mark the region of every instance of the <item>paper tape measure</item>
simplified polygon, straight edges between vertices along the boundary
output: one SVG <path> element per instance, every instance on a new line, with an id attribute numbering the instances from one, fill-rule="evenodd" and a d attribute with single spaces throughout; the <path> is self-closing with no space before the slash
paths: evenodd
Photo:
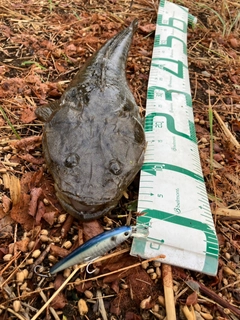
<path id="1" fill-rule="evenodd" d="M 215 275 L 218 267 L 218 244 L 203 178 L 195 132 L 187 58 L 187 28 L 188 22 L 195 23 L 196 19 L 188 13 L 188 9 L 167 1 L 161 0 L 158 12 L 152 60 L 148 85 L 145 127 L 147 147 L 144 163 L 141 172 L 138 206 L 138 211 L 144 214 L 137 219 L 137 226 L 148 225 L 148 238 L 138 238 L 133 240 L 131 254 L 140 256 L 144 258 L 149 258 L 162 254 L 165 258 L 159 260 L 166 263 Z"/>

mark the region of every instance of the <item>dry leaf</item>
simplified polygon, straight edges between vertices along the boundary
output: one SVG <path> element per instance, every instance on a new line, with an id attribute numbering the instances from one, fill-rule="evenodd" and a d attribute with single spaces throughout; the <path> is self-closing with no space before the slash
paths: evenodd
<path id="1" fill-rule="evenodd" d="M 152 32 L 156 30 L 156 24 L 153 24 L 149 23 L 151 24 L 140 25 L 139 28 L 140 30 L 146 33 L 148 33 Z"/>
<path id="2" fill-rule="evenodd" d="M 39 201 L 36 214 L 35 218 L 36 220 L 36 224 L 39 225 L 41 220 L 45 213 L 45 206 L 43 202 L 44 201 Z"/>
<path id="3" fill-rule="evenodd" d="M 231 38 L 229 41 L 232 48 L 236 49 L 237 48 L 240 46 L 240 42 L 235 38 Z"/>
<path id="4" fill-rule="evenodd" d="M 75 289 L 79 292 L 82 293 L 88 289 L 91 289 L 92 287 L 92 281 L 90 280 L 83 283 L 78 284 L 80 285 L 75 285 Z"/>
<path id="5" fill-rule="evenodd" d="M 37 118 L 36 117 L 34 110 L 33 110 L 30 108 L 25 108 L 21 116 L 21 121 L 24 123 L 30 123 Z"/>
<path id="6" fill-rule="evenodd" d="M 90 239 L 103 232 L 104 230 L 102 226 L 98 220 L 93 220 L 95 221 L 84 222 L 83 225 L 83 232 L 85 241 L 89 240 Z"/>
<path id="7" fill-rule="evenodd" d="M 42 165 L 45 161 L 44 158 L 36 158 L 31 155 L 28 152 L 27 154 L 19 155 L 18 156 L 22 159 L 29 162 L 30 163 L 38 165 Z"/>
<path id="8" fill-rule="evenodd" d="M 10 177 L 10 184 L 9 188 L 10 192 L 10 196 L 13 204 L 15 205 L 16 204 L 20 201 L 21 193 L 21 188 L 20 181 L 16 176 L 12 175 Z"/>
<path id="9" fill-rule="evenodd" d="M 67 302 L 67 300 L 65 296 L 61 291 L 52 301 L 51 304 L 52 307 L 57 310 L 58 309 L 63 309 L 65 306 Z"/>
<path id="10" fill-rule="evenodd" d="M 20 250 L 22 252 L 28 252 L 28 245 L 30 241 L 30 239 L 28 238 L 24 238 L 24 239 L 17 242 L 15 244 L 18 250 Z"/>
<path id="11" fill-rule="evenodd" d="M 10 198 L 9 198 L 4 194 L 2 197 L 3 212 L 6 213 L 8 213 L 10 209 L 11 205 L 11 201 Z"/>
<path id="12" fill-rule="evenodd" d="M 20 200 L 17 204 L 13 205 L 11 212 L 10 212 L 12 219 L 22 225 L 23 228 L 27 230 L 31 230 L 33 227 L 35 223 L 34 219 L 28 213 L 28 208 L 30 199 L 30 195 L 24 193 L 23 195 L 22 193 Z"/>
<path id="13" fill-rule="evenodd" d="M 13 140 L 9 142 L 10 145 L 18 149 L 21 149 L 28 152 L 31 150 L 33 150 L 41 144 L 42 137 L 40 136 L 29 136 L 31 137 L 23 138 L 20 140 Z"/>
<path id="14" fill-rule="evenodd" d="M 35 216 L 37 211 L 38 201 L 39 198 L 42 194 L 42 189 L 40 188 L 33 188 L 31 191 L 31 199 L 29 205 L 29 212 L 28 210 L 29 215 L 33 216 L 33 217 Z"/>
<path id="15" fill-rule="evenodd" d="M 186 305 L 188 305 L 188 306 L 196 304 L 198 301 L 198 296 L 196 291 L 195 291 L 187 297 L 186 301 Z"/>
<path id="16" fill-rule="evenodd" d="M 43 219 L 51 225 L 53 225 L 55 221 L 55 217 L 57 216 L 57 211 L 53 211 L 49 212 L 45 212 L 43 215 Z"/>

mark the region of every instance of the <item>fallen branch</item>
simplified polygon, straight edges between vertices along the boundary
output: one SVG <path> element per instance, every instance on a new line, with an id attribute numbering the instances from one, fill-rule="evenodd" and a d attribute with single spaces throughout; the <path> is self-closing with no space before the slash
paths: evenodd
<path id="1" fill-rule="evenodd" d="M 217 294 L 211 290 L 201 283 L 193 280 L 189 280 L 191 281 L 187 281 L 188 284 L 191 289 L 196 292 L 198 287 L 202 293 L 209 297 L 214 302 L 212 303 L 216 303 L 221 306 L 225 308 L 227 308 L 240 318 L 240 309 L 237 307 L 232 305 L 227 301 L 222 298 Z"/>
<path id="2" fill-rule="evenodd" d="M 162 264 L 163 281 L 164 291 L 165 302 L 167 318 L 169 320 L 176 320 L 176 314 L 174 297 L 173 288 L 172 270 L 170 265 L 164 264 Z"/>

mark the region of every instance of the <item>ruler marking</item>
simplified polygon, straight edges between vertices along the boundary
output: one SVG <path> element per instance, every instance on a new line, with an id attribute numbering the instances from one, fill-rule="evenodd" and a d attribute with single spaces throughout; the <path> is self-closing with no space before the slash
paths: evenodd
<path id="1" fill-rule="evenodd" d="M 194 234 L 199 240 L 197 248 L 203 262 L 191 268 L 210 274 L 216 274 L 218 263 L 218 243 L 207 196 L 200 160 L 194 123 L 187 57 L 187 33 L 188 9 L 164 0 L 160 0 L 148 86 L 145 125 L 144 129 L 148 143 L 144 163 L 141 170 L 138 211 L 145 213 L 137 218 L 137 224 L 145 223 L 149 225 L 149 235 L 144 243 L 137 244 L 137 239 L 133 240 L 132 249 L 133 255 L 148 256 L 152 241 L 158 241 L 159 245 L 168 250 L 168 243 L 161 240 L 161 226 L 164 235 L 167 222 L 169 231 L 178 233 L 178 227 L 181 235 L 180 239 L 171 239 L 171 250 L 176 250 L 180 266 L 188 268 L 188 263 L 182 253 L 182 249 L 178 249 L 180 243 L 184 243 L 185 227 L 194 240 Z M 195 252 L 191 249 L 192 244 L 185 243 L 191 247 L 185 249 L 194 256 Z M 159 233 L 158 240 L 151 236 L 151 231 Z M 172 252 L 165 262 L 171 264 L 171 258 L 175 256 Z M 191 198 L 197 209 L 192 209 Z M 195 17 L 191 16 L 188 21 L 193 21 Z M 173 206 L 168 204 L 174 202 Z"/>

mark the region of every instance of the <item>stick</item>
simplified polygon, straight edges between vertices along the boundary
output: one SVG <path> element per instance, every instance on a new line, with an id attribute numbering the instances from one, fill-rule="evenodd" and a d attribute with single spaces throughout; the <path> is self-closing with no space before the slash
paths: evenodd
<path id="1" fill-rule="evenodd" d="M 162 264 L 163 282 L 164 290 L 165 302 L 167 318 L 169 320 L 176 320 L 176 316 L 175 305 L 173 289 L 172 278 L 172 273 L 171 266 L 166 264 Z"/>
<path id="2" fill-rule="evenodd" d="M 213 112 L 215 117 L 219 124 L 226 138 L 232 145 L 235 149 L 239 150 L 240 146 L 238 142 L 234 136 L 232 135 L 231 131 L 227 128 L 225 124 L 217 112 L 217 111 L 214 110 Z"/>
<path id="3" fill-rule="evenodd" d="M 217 294 L 211 290 L 206 287 L 206 286 L 199 282 L 194 280 L 191 280 L 191 283 L 195 284 L 201 292 L 210 298 L 212 303 L 216 303 L 223 307 L 224 308 L 226 308 L 233 312 L 238 318 L 239 320 L 240 315 L 240 311 L 239 307 L 235 306 L 231 304 L 227 301 L 222 298 Z M 191 287 L 193 291 L 197 291 L 197 290 L 192 288 L 192 286 L 188 285 Z M 201 296 L 199 293 L 197 294 L 200 296 Z"/>
<path id="4" fill-rule="evenodd" d="M 217 215 L 219 215 L 223 216 L 230 217 L 240 218 L 240 210 L 233 209 L 223 208 L 217 208 L 213 213 Z"/>

